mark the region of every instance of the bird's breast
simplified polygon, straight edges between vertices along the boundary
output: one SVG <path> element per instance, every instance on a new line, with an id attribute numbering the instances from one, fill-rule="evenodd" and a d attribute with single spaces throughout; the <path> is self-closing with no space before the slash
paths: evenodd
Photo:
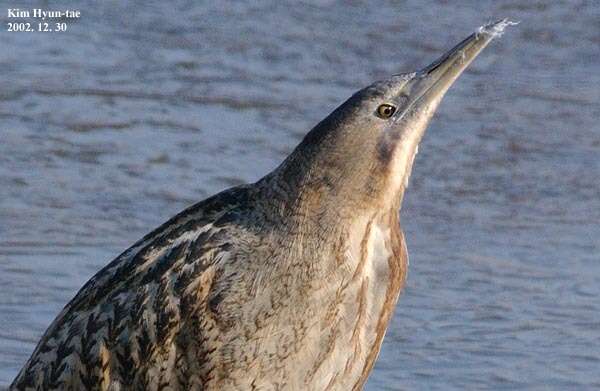
<path id="1" fill-rule="evenodd" d="M 360 389 L 365 381 L 377 356 L 389 321 L 405 277 L 407 267 L 403 238 L 396 219 L 384 216 L 358 222 L 350 229 L 343 247 L 343 263 L 327 282 L 316 302 L 321 304 L 318 310 L 319 325 L 312 332 L 312 338 L 319 342 L 315 347 L 311 357 L 306 357 L 311 366 L 307 370 L 305 386 L 311 389 Z"/>
<path id="2" fill-rule="evenodd" d="M 262 389 L 282 388 L 286 389 L 343 390 L 360 389 L 366 380 L 376 358 L 406 273 L 406 260 L 403 240 L 396 216 L 384 215 L 356 220 L 344 228 L 344 234 L 331 242 L 330 250 L 311 256 L 297 255 L 293 248 L 286 251 L 286 256 L 271 264 L 271 275 L 263 276 L 264 267 L 257 267 L 261 272 L 247 274 L 255 276 L 234 290 L 230 288 L 227 297 L 218 309 L 236 314 L 237 319 L 222 337 L 226 354 L 228 382 L 222 384 L 235 386 L 246 385 Z"/>

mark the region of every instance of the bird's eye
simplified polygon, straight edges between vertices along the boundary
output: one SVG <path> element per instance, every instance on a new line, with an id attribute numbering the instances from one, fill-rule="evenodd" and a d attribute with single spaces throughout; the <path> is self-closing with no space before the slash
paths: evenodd
<path id="1" fill-rule="evenodd" d="M 392 105 L 388 104 L 381 104 L 377 109 L 377 115 L 381 118 L 385 119 L 389 118 L 395 113 L 396 109 L 397 108 Z"/>

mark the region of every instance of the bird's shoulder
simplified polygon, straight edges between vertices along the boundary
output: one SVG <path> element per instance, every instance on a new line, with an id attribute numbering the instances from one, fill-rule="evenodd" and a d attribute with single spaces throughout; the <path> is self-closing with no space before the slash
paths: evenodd
<path id="1" fill-rule="evenodd" d="M 236 244 L 236 235 L 246 216 L 251 203 L 252 188 L 246 185 L 228 189 L 194 205 L 184 210 L 145 236 L 107 265 L 88 281 L 67 307 L 74 310 L 96 305 L 105 298 L 114 298 L 122 292 L 137 287 L 142 288 L 150 284 L 156 284 L 169 280 L 174 284 L 173 289 L 177 292 L 183 289 L 209 267 L 214 265 L 231 251 Z"/>
<path id="2" fill-rule="evenodd" d="M 55 368 L 57 375 L 62 367 L 76 367 L 86 361 L 86 365 L 105 356 L 107 350 L 116 349 L 120 357 L 151 360 L 165 354 L 158 351 L 159 347 L 172 345 L 189 318 L 198 316 L 200 306 L 206 306 L 206 300 L 221 267 L 235 250 L 239 234 L 250 205 L 252 194 L 252 186 L 241 186 L 227 190 L 205 200 L 183 211 L 144 237 L 120 255 L 90 279 L 58 316 L 41 339 L 23 373 L 33 379 L 39 371 L 47 372 L 49 367 Z M 120 366 L 126 370 L 129 366 L 124 358 L 120 360 Z M 135 343 L 131 345 L 132 337 Z"/>

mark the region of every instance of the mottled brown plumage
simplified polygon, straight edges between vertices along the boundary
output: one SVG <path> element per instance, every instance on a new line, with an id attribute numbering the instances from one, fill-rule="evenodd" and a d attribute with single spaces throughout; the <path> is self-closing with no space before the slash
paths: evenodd
<path id="1" fill-rule="evenodd" d="M 422 72 L 395 76 L 359 91 L 311 131 L 280 167 L 254 184 L 229 189 L 187 209 L 136 243 L 93 277 L 55 319 L 10 388 L 17 390 L 360 390 L 371 372 L 407 272 L 408 260 L 398 214 L 416 150 L 428 122 L 446 90 L 483 47 L 507 24 L 500 22 L 481 29 Z"/>

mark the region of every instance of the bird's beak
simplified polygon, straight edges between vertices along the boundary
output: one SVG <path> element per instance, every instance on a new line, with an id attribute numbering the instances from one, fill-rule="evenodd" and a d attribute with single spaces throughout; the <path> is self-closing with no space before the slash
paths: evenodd
<path id="1" fill-rule="evenodd" d="M 416 73 L 414 78 L 409 82 L 410 86 L 409 101 L 402 116 L 407 112 L 419 109 L 435 110 L 447 90 L 469 65 L 494 37 L 501 35 L 506 26 L 514 23 L 505 19 L 481 27 L 474 33 L 469 36 L 427 67 Z"/>

